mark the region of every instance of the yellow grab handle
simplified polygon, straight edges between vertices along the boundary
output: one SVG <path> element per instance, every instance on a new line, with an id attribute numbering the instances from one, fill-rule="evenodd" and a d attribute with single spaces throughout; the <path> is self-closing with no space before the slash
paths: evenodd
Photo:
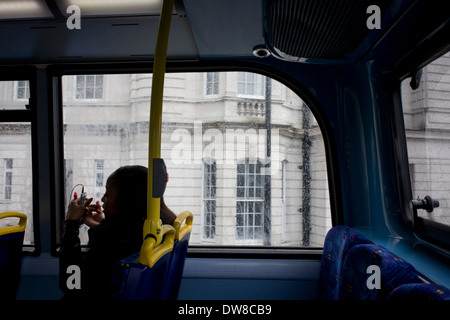
<path id="1" fill-rule="evenodd" d="M 162 109 L 164 82 L 167 50 L 172 13 L 174 0 L 164 0 L 162 6 L 157 38 L 155 51 L 154 62 L 151 99 L 150 121 L 148 157 L 148 183 L 147 206 L 147 219 L 144 224 L 143 237 L 145 238 L 149 234 L 154 236 L 158 245 L 162 238 L 161 227 L 162 223 L 160 219 L 160 202 L 159 198 L 153 198 L 153 158 L 160 158 L 161 152 L 161 137 L 162 115 Z"/>
<path id="2" fill-rule="evenodd" d="M 193 218 L 193 214 L 189 211 L 185 211 L 181 213 L 177 216 L 177 217 L 173 223 L 173 225 L 175 229 L 176 234 L 175 235 L 175 240 L 179 241 L 187 234 L 192 231 Z M 183 221 L 185 221 L 185 225 L 181 228 Z"/>
<path id="3" fill-rule="evenodd" d="M 161 236 L 164 240 L 159 244 L 157 244 L 157 241 L 154 237 L 150 236 L 145 239 L 140 251 L 138 262 L 141 264 L 149 266 L 150 268 L 162 257 L 166 254 L 172 251 L 174 246 L 175 230 L 172 226 L 168 225 L 163 225 L 161 229 Z"/>
<path id="4" fill-rule="evenodd" d="M 2 235 L 19 232 L 24 232 L 26 227 L 27 217 L 25 214 L 18 212 L 3 212 L 5 213 L 0 213 L 0 219 L 9 218 L 19 218 L 19 224 L 16 226 L 10 226 L 2 228 L 0 228 L 0 236 Z"/>

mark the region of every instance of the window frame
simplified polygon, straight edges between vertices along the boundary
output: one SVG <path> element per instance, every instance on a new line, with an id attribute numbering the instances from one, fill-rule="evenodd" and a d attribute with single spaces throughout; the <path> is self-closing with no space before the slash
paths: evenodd
<path id="1" fill-rule="evenodd" d="M 407 141 L 403 110 L 403 104 L 401 92 L 402 81 L 415 76 L 417 72 L 450 51 L 446 50 L 441 50 L 439 55 L 435 53 L 430 56 L 424 56 L 414 61 L 422 61 L 413 65 L 406 66 L 404 70 L 399 70 L 393 76 L 394 88 L 392 94 L 392 102 L 394 107 L 390 109 L 390 113 L 391 123 L 396 124 L 391 126 L 392 136 L 397 138 L 392 140 L 395 151 L 395 156 L 397 183 L 401 204 L 400 210 L 403 222 L 408 229 L 416 237 L 421 240 L 445 250 L 450 250 L 450 226 L 439 222 L 434 221 L 418 216 L 417 211 L 412 207 L 411 202 L 413 200 L 412 167 L 409 158 L 407 147 Z"/>
<path id="2" fill-rule="evenodd" d="M 339 182 L 340 176 L 337 161 L 332 161 L 336 156 L 336 147 L 332 127 L 320 105 L 312 93 L 298 81 L 288 77 L 281 71 L 252 62 L 243 64 L 235 63 L 228 64 L 218 63 L 174 63 L 168 62 L 166 72 L 196 72 L 200 73 L 213 72 L 253 72 L 265 77 L 270 77 L 287 86 L 307 104 L 316 119 L 324 142 L 326 166 L 326 172 L 328 179 L 328 189 L 330 205 L 331 225 L 341 224 L 343 219 L 341 189 Z M 311 257 L 320 257 L 322 248 L 318 247 L 301 247 L 253 246 L 249 247 L 233 246 L 216 246 L 212 247 L 206 244 L 188 248 L 188 257 L 226 257 L 230 255 L 236 256 L 262 258 L 266 257 L 300 259 Z M 96 65 L 91 66 L 82 64 L 75 65 L 71 64 L 54 66 L 50 67 L 50 74 L 58 78 L 61 87 L 61 80 L 63 76 L 70 75 L 99 74 L 116 74 L 137 73 L 141 74 L 152 73 L 152 69 L 145 64 L 139 63 L 124 64 L 120 63 L 114 63 L 100 67 Z M 58 135 L 61 142 L 59 157 L 62 163 L 63 156 L 62 139 L 63 133 L 61 129 Z M 60 231 L 59 225 L 57 231 L 57 235 Z M 61 93 L 58 99 L 62 100 Z M 58 255 L 57 249 L 54 255 Z M 65 185 L 62 181 L 60 186 Z M 57 241 L 55 247 L 59 246 Z M 263 100 L 263 97 L 256 97 Z"/>
<path id="3" fill-rule="evenodd" d="M 23 244 L 22 251 L 22 256 L 39 256 L 41 252 L 40 208 L 38 180 L 39 182 L 38 145 L 38 139 L 37 116 L 36 90 L 35 85 L 37 82 L 37 72 L 35 67 L 3 67 L 0 76 L 0 81 L 9 81 L 14 82 L 12 99 L 18 101 L 28 101 L 26 108 L 20 109 L 0 110 L 0 123 L 20 123 L 30 126 L 31 165 L 31 173 L 32 177 L 31 188 L 32 194 L 31 199 L 31 203 L 33 230 L 33 244 Z M 29 98 L 23 99 L 17 99 L 17 85 L 19 81 L 28 81 Z M 2 200 L 6 202 L 11 200 Z"/>

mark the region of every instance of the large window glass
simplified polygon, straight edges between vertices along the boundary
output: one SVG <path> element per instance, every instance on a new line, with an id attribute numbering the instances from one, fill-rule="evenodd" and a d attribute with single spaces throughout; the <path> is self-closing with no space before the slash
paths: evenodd
<path id="1" fill-rule="evenodd" d="M 32 172 L 31 135 L 31 122 L 25 120 L 24 122 L 12 122 L 8 121 L 7 117 L 2 117 L 2 110 L 27 110 L 29 94 L 29 82 L 25 80 L 22 81 L 0 81 L 0 212 L 14 211 L 23 213 L 27 215 L 27 222 L 24 239 L 24 245 L 31 245 L 35 244 L 33 231 Z M 9 218 L 0 220 L 0 228 L 7 226 L 17 225 L 19 219 L 15 218 Z"/>
<path id="2" fill-rule="evenodd" d="M 310 111 L 298 96 L 279 82 L 257 74 L 241 72 L 217 73 L 166 73 L 163 109 L 162 154 L 168 169 L 169 180 L 164 196 L 166 204 L 177 214 L 187 210 L 194 214 L 194 225 L 190 245 L 227 246 L 259 246 L 322 247 L 325 236 L 331 225 L 324 145 L 321 133 Z M 73 190 L 80 192 L 82 183 L 88 195 L 99 201 L 103 194 L 107 177 L 120 166 L 131 164 L 147 165 L 150 99 L 152 74 L 122 74 L 118 75 L 63 76 L 63 101 L 66 208 Z M 96 86 L 87 96 L 102 86 L 102 96 L 98 101 L 82 99 L 79 90 L 89 90 L 81 84 L 88 80 Z M 85 225 L 82 229 L 83 244 L 88 242 Z M 310 180 L 304 183 L 305 176 Z"/>
<path id="3" fill-rule="evenodd" d="M 32 193 L 31 138 L 31 127 L 30 123 L 0 123 L 0 207 L 0 212 L 14 211 L 23 213 L 27 215 L 27 225 L 24 240 L 24 244 L 34 244 L 32 210 Z M 14 218 L 10 218 L 0 220 L 0 227 L 13 225 L 17 225 L 18 219 Z"/>
<path id="4" fill-rule="evenodd" d="M 401 89 L 409 162 L 413 198 L 423 199 L 426 195 L 439 201 L 439 207 L 430 212 L 423 210 L 417 211 L 419 217 L 447 225 L 450 225 L 450 53 L 447 53 L 422 69 L 413 80 L 407 79 L 402 82 Z"/>

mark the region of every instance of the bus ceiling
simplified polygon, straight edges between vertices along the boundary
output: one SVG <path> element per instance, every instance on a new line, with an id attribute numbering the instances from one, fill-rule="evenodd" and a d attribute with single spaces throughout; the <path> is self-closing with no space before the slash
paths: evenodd
<path id="1" fill-rule="evenodd" d="M 167 57 L 168 61 L 185 61 L 239 59 L 262 61 L 269 59 L 270 63 L 289 62 L 316 64 L 351 64 L 377 61 L 388 72 L 402 64 L 409 64 L 407 56 L 419 46 L 439 46 L 449 27 L 447 11 L 430 1 L 392 0 L 337 1 L 333 0 L 310 1 L 266 0 L 231 0 L 221 1 L 199 0 L 175 0 Z M 163 0 L 138 0 L 126 1 L 126 5 L 116 6 L 117 1 L 101 0 L 97 1 L 79 0 L 29 0 L 20 2 L 3 0 L 0 4 L 0 41 L 5 44 L 0 49 L 0 65 L 93 62 L 152 61 L 155 49 L 160 7 Z M 297 47 L 291 47 L 290 43 L 298 43 Z"/>

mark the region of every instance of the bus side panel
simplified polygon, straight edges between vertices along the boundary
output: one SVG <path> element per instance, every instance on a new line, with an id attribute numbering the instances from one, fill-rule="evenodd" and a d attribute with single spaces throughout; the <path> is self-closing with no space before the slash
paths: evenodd
<path id="1" fill-rule="evenodd" d="M 246 299 L 275 300 L 279 299 L 286 300 L 296 299 L 303 300 L 317 299 L 319 278 L 321 261 L 309 259 L 304 260 L 284 259 L 238 259 L 188 258 L 186 262 L 183 278 L 178 298 L 182 300 L 234 300 Z"/>

